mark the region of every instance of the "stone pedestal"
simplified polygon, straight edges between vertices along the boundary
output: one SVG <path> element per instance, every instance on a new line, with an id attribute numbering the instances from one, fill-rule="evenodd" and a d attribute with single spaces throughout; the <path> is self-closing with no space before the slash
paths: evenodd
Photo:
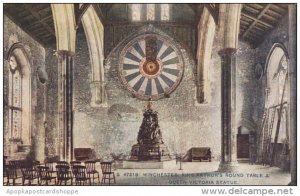
<path id="1" fill-rule="evenodd" d="M 146 145 L 140 144 L 136 144 L 132 147 L 130 160 L 133 161 L 163 161 L 170 160 L 170 155 L 167 146 L 164 144 L 144 144 Z"/>

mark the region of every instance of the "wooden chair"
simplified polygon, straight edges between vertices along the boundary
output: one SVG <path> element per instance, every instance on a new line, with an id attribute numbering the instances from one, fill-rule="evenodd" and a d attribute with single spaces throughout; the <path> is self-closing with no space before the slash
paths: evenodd
<path id="1" fill-rule="evenodd" d="M 28 185 L 32 185 L 33 182 L 36 178 L 38 181 L 38 176 L 36 170 L 35 170 L 33 165 L 32 162 L 29 162 L 25 163 L 25 164 L 21 166 L 22 178 L 22 185 L 25 185 L 26 180 L 28 180 Z"/>
<path id="2" fill-rule="evenodd" d="M 67 181 L 70 180 L 71 180 L 71 185 L 73 185 L 73 178 L 70 171 L 69 170 L 69 166 L 61 165 L 56 165 L 57 177 L 57 185 L 61 185 L 64 180 L 65 184 L 66 185 L 67 185 Z"/>
<path id="3" fill-rule="evenodd" d="M 81 161 L 71 161 L 70 164 L 71 166 L 76 165 L 81 165 Z"/>
<path id="4" fill-rule="evenodd" d="M 7 177 L 7 165 L 6 161 L 8 157 L 9 156 L 3 156 L 3 158 L 4 170 L 3 177 Z"/>
<path id="5" fill-rule="evenodd" d="M 29 162 L 25 160 L 10 160 L 9 163 L 9 165 L 15 165 L 17 170 L 18 169 L 19 169 L 23 166 L 28 164 Z"/>
<path id="6" fill-rule="evenodd" d="M 107 179 L 108 181 L 109 186 L 111 184 L 111 180 L 113 180 L 114 185 L 116 183 L 115 178 L 114 172 L 112 172 L 112 163 L 110 162 L 102 162 L 100 163 L 101 165 L 102 175 L 103 175 L 102 177 L 101 184 L 105 184 L 106 182 Z"/>
<path id="7" fill-rule="evenodd" d="M 100 185 L 100 177 L 99 173 L 95 168 L 96 161 L 92 161 L 93 160 L 89 161 L 85 161 L 85 165 L 87 170 L 87 173 L 88 177 L 92 179 L 93 183 L 94 185 L 94 180 L 98 178 L 98 182 Z M 92 175 L 92 178 L 91 177 Z"/>
<path id="8" fill-rule="evenodd" d="M 42 185 L 43 181 L 45 182 L 45 185 L 49 185 L 48 181 L 49 182 L 50 182 L 54 179 L 56 185 L 56 177 L 52 176 L 52 173 L 49 172 L 49 167 L 45 166 L 37 166 L 38 180 L 38 184 L 41 185 Z"/>
<path id="9" fill-rule="evenodd" d="M 86 169 L 86 166 L 78 165 L 74 165 L 73 168 L 73 173 L 75 177 L 75 184 L 78 185 L 84 185 L 88 180 L 90 186 L 91 184 L 91 178 L 88 177 Z"/>
<path id="10" fill-rule="evenodd" d="M 56 164 L 59 165 L 63 165 L 68 166 L 69 165 L 68 162 L 64 161 L 57 161 Z"/>
<path id="11" fill-rule="evenodd" d="M 16 165 L 6 165 L 5 171 L 6 169 L 6 174 L 7 180 L 6 185 L 8 185 L 12 184 L 13 186 L 16 185 L 16 180 L 20 178 L 21 180 L 22 176 L 18 176 L 17 172 L 17 168 Z M 12 183 L 9 181 L 12 180 Z"/>
<path id="12" fill-rule="evenodd" d="M 50 162 L 45 162 L 45 166 L 49 168 L 48 172 L 49 170 L 49 173 L 53 174 L 56 173 L 56 172 L 54 168 L 54 162 L 52 161 L 48 161 Z"/>

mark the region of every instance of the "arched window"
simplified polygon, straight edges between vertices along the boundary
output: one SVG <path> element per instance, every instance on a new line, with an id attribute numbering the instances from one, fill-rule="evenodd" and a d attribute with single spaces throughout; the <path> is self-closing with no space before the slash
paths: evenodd
<path id="1" fill-rule="evenodd" d="M 288 81 L 288 61 L 286 53 L 284 49 L 281 45 L 275 45 L 272 49 L 268 59 L 267 66 L 267 99 L 265 103 L 265 107 L 268 111 L 269 118 L 268 119 L 268 127 L 271 132 L 271 142 L 275 142 L 276 132 L 278 121 L 280 121 L 277 143 L 284 143 L 282 144 L 288 143 L 289 138 L 288 125 L 288 98 L 289 94 Z"/>
<path id="2" fill-rule="evenodd" d="M 155 20 L 155 4 L 147 4 L 147 20 L 151 20 L 151 21 Z"/>
<path id="3" fill-rule="evenodd" d="M 22 134 L 22 85 L 21 81 L 22 81 L 20 70 L 20 68 L 17 64 L 16 60 L 14 56 L 11 56 L 9 60 L 10 67 L 9 82 L 10 89 L 9 90 L 10 94 L 9 99 L 9 110 L 10 128 L 11 138 L 15 140 L 20 140 L 21 142 Z"/>
<path id="4" fill-rule="evenodd" d="M 146 19 L 148 21 L 156 21 L 154 20 L 169 21 L 170 19 L 170 5 L 168 4 L 132 4 L 131 7 L 131 15 L 132 21 L 141 21 Z M 158 9 L 158 12 L 155 10 Z"/>
<path id="5" fill-rule="evenodd" d="M 161 6 L 161 20 L 164 21 L 169 21 L 170 19 L 170 8 L 169 4 L 163 4 L 159 5 Z"/>
<path id="6" fill-rule="evenodd" d="M 141 4 L 132 4 L 131 8 L 132 12 L 132 21 L 140 21 L 141 19 Z"/>
<path id="7" fill-rule="evenodd" d="M 23 45 L 19 43 L 15 43 L 9 51 L 8 59 L 10 68 L 9 69 L 9 89 L 8 106 L 9 110 L 8 114 L 9 116 L 8 120 L 9 130 L 9 140 L 15 144 L 30 145 L 31 143 L 31 85 L 30 64 L 26 55 L 23 48 Z"/>

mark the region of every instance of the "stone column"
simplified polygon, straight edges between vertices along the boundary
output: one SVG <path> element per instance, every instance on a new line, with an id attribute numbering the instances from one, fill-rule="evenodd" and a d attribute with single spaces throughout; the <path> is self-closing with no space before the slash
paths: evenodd
<path id="1" fill-rule="evenodd" d="M 236 78 L 235 74 L 236 70 L 235 62 L 235 58 L 236 48 L 226 48 L 219 51 L 219 54 L 221 58 L 221 135 L 221 161 L 219 167 L 219 171 L 224 172 L 224 171 L 229 172 L 235 171 L 234 170 L 237 165 L 237 159 L 236 148 L 236 113 L 236 99 L 235 95 L 236 91 Z"/>
<path id="2" fill-rule="evenodd" d="M 297 32 L 297 11 L 296 4 L 290 4 L 288 5 L 289 23 L 289 40 L 288 44 L 289 60 L 289 72 L 290 92 L 290 115 L 289 113 L 290 119 L 289 127 L 290 133 L 290 145 L 291 167 L 291 181 L 288 185 L 297 185 L 297 115 L 297 78 L 297 61 L 296 59 L 297 55 L 296 51 L 297 45 L 297 38 L 296 40 Z"/>
<path id="3" fill-rule="evenodd" d="M 196 95 L 197 103 L 203 103 L 205 102 L 204 87 L 204 81 L 202 80 L 198 81 L 200 82 L 196 82 Z"/>
<path id="4" fill-rule="evenodd" d="M 58 100 L 59 109 L 58 107 L 59 115 L 59 148 L 60 161 L 61 160 L 71 161 L 73 158 L 73 99 L 72 101 L 73 95 L 73 74 L 74 54 L 70 52 L 66 51 L 60 51 L 57 53 L 58 57 L 58 75 L 59 73 L 58 82 Z"/>

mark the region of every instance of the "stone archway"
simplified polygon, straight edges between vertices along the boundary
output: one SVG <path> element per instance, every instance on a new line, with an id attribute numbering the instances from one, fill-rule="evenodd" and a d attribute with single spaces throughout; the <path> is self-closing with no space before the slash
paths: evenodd
<path id="1" fill-rule="evenodd" d="M 205 8 L 204 7 L 203 11 L 198 27 L 198 47 L 197 56 L 198 62 L 196 70 L 196 97 L 197 103 L 201 104 L 202 103 L 206 103 L 210 101 L 210 93 L 209 76 L 208 78 L 209 73 L 209 69 L 211 61 L 212 50 L 215 34 L 216 25 L 214 19 L 207 9 Z"/>
<path id="2" fill-rule="evenodd" d="M 95 11 L 93 6 L 89 6 L 89 7 L 85 13 L 82 17 L 82 22 L 86 37 L 88 45 L 91 64 L 91 71 L 92 69 L 91 78 L 91 83 L 90 85 L 92 97 L 91 100 L 91 107 L 97 107 L 105 105 L 106 97 L 105 89 L 104 66 L 104 27 L 97 14 Z"/>

